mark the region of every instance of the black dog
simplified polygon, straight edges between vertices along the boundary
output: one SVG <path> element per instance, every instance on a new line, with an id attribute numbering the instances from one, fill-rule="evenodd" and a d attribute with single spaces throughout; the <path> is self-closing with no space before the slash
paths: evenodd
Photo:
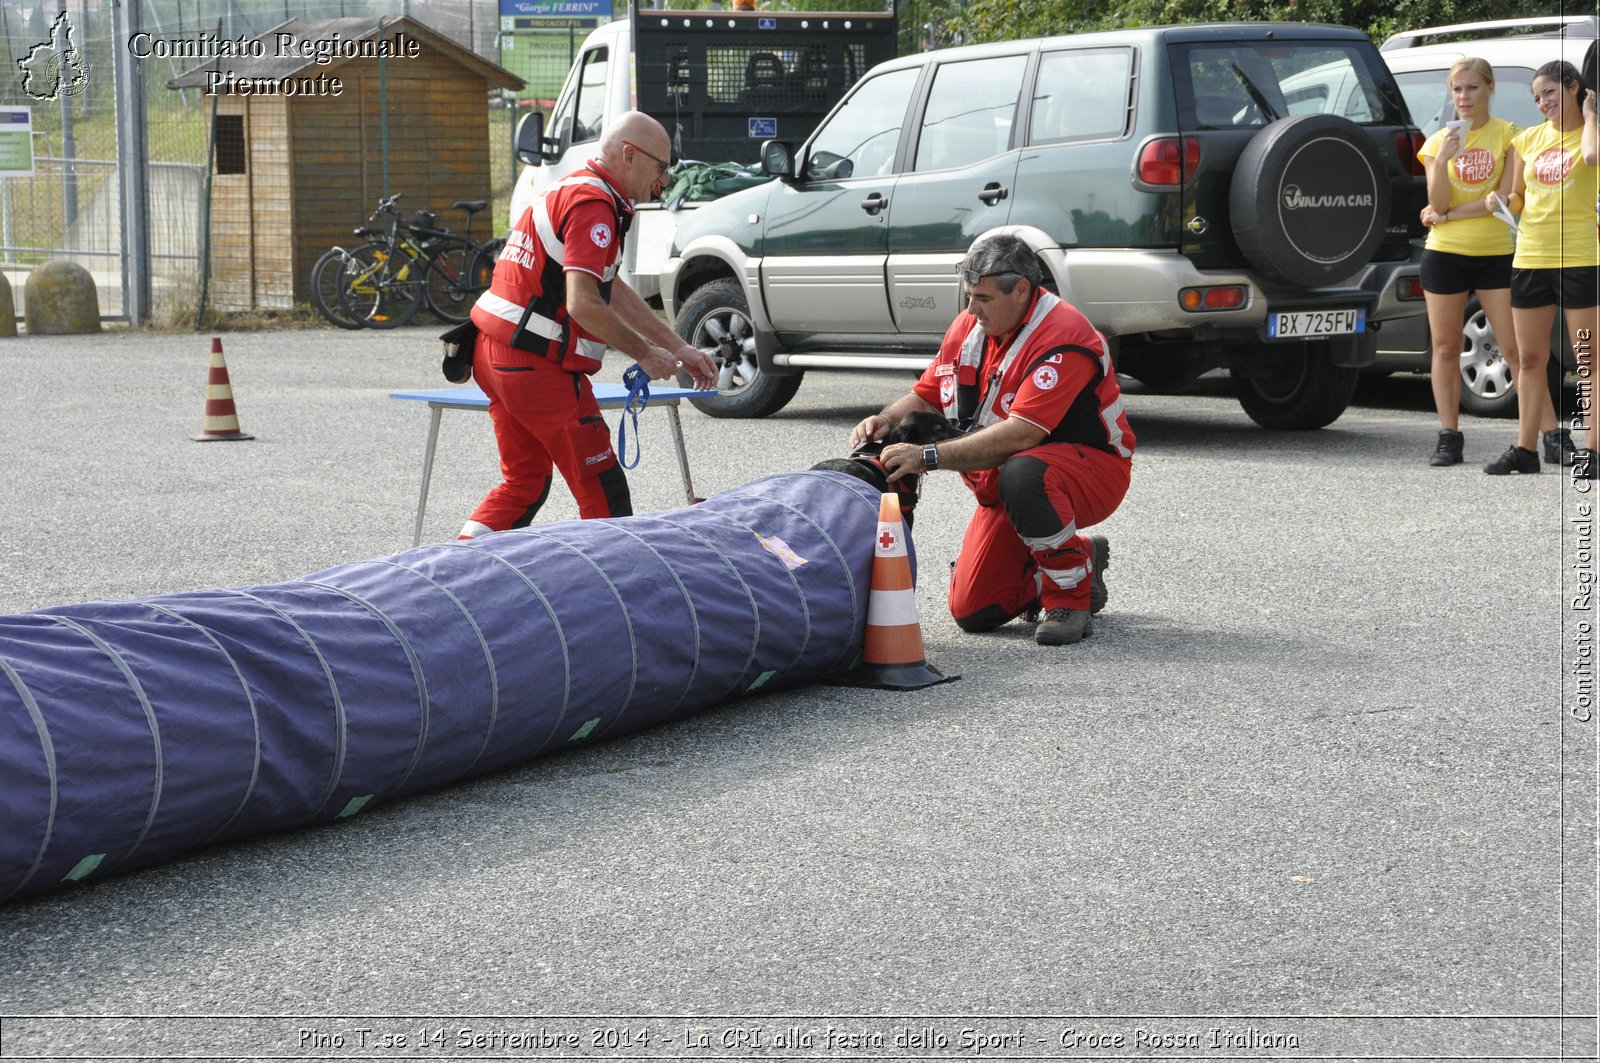
<path id="1" fill-rule="evenodd" d="M 890 491 L 887 472 L 878 457 L 885 447 L 897 443 L 909 443 L 922 446 L 954 438 L 961 434 L 940 414 L 918 411 L 909 414 L 889 430 L 884 439 L 860 444 L 846 459 L 829 459 L 812 466 L 813 470 L 843 472 L 873 484 L 880 492 Z M 909 474 L 896 481 L 892 488 L 899 494 L 901 512 L 908 529 L 912 526 L 912 514 L 920 494 L 920 474 Z"/>

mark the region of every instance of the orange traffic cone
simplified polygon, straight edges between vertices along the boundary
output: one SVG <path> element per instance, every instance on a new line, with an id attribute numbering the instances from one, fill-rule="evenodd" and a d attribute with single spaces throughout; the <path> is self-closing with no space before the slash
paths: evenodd
<path id="1" fill-rule="evenodd" d="M 191 438 L 196 441 L 252 440 L 254 436 L 241 432 L 220 338 L 213 338 L 202 433 Z"/>
<path id="2" fill-rule="evenodd" d="M 881 498 L 862 662 L 839 681 L 847 685 L 897 689 L 915 689 L 959 678 L 958 674 L 947 676 L 927 663 L 916 610 L 915 596 L 898 493 L 886 491 Z"/>

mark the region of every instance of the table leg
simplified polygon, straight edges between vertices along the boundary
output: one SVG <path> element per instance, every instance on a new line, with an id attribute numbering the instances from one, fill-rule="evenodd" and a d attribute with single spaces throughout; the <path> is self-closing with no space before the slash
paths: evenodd
<path id="1" fill-rule="evenodd" d="M 414 524 L 413 547 L 420 545 L 425 512 L 431 481 L 431 475 L 442 413 L 442 407 L 430 405 L 431 415 L 424 457 L 419 500 Z"/>
<path id="2" fill-rule="evenodd" d="M 670 429 L 675 444 L 681 479 L 684 487 L 688 504 L 694 504 L 701 500 L 695 495 L 686 454 L 686 449 L 679 416 L 679 402 L 674 402 L 666 407 Z"/>

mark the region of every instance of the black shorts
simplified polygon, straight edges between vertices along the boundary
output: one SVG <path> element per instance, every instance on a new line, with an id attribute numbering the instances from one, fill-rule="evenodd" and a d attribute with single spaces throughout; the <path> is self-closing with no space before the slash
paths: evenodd
<path id="1" fill-rule="evenodd" d="M 1511 281 L 1511 301 L 1514 308 L 1531 309 L 1557 305 L 1565 309 L 1584 309 L 1600 305 L 1600 266 L 1513 269 Z"/>
<path id="2" fill-rule="evenodd" d="M 1506 289 L 1511 286 L 1512 254 L 1477 256 L 1432 250 L 1424 250 L 1421 261 L 1420 279 L 1424 291 L 1435 294 L 1463 294 L 1469 291 Z"/>

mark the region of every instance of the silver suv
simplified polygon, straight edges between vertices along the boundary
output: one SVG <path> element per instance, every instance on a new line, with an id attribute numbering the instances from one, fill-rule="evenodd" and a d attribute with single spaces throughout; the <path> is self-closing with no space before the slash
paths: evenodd
<path id="1" fill-rule="evenodd" d="M 1446 84 L 1449 67 L 1459 58 L 1470 54 L 1487 60 L 1497 73 L 1492 113 L 1526 129 L 1545 121 L 1532 101 L 1530 86 L 1535 69 L 1557 58 L 1574 63 L 1594 83 L 1597 39 L 1600 35 L 1600 17 L 1582 16 L 1498 20 L 1411 31 L 1388 38 L 1380 47 L 1381 56 L 1395 75 L 1411 115 L 1426 136 L 1456 117 Z M 1485 416 L 1515 416 L 1517 399 L 1511 373 L 1482 310 L 1474 298 L 1469 304 L 1463 330 L 1460 369 L 1463 380 L 1461 404 L 1464 411 Z M 1380 333 L 1376 370 L 1428 373 L 1431 365 L 1431 340 L 1426 316 L 1395 323 Z M 1551 344 L 1562 355 L 1566 370 L 1576 366 L 1559 316 Z M 1552 394 L 1557 394 L 1564 363 L 1553 358 L 1549 363 Z"/>
<path id="2" fill-rule="evenodd" d="M 808 367 L 923 368 L 962 303 L 954 266 L 975 238 L 998 229 L 1018 233 L 1042 257 L 1050 285 L 1079 308 L 1110 340 L 1120 371 L 1160 388 L 1178 386 L 1217 366 L 1231 369 L 1246 413 L 1267 427 L 1295 429 L 1325 426 L 1344 411 L 1385 323 L 1422 312 L 1414 255 L 1425 188 L 1415 153 L 1421 143 L 1392 75 L 1365 34 L 1328 25 L 1250 23 L 1142 28 L 966 47 L 903 57 L 872 68 L 800 147 L 765 144 L 762 165 L 778 179 L 706 205 L 681 222 L 662 281 L 662 298 L 680 333 L 723 363 L 720 394 L 695 403 L 716 416 L 764 416 L 788 403 Z M 1335 109 L 1331 92 L 1301 92 L 1311 81 L 1340 86 Z"/>

